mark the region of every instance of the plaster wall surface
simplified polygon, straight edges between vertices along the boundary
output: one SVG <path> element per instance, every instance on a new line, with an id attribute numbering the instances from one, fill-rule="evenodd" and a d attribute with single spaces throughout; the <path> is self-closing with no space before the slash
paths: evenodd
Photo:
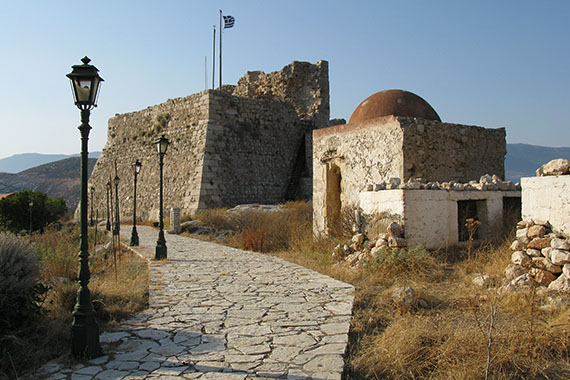
<path id="1" fill-rule="evenodd" d="M 313 131 L 313 212 L 314 232 L 323 233 L 326 229 L 326 204 L 327 190 L 330 186 L 330 172 L 333 164 L 340 169 L 341 205 L 346 206 L 359 204 L 359 192 L 366 190 L 366 183 L 379 183 L 387 180 L 391 177 L 400 177 L 402 173 L 402 146 L 403 134 L 398 122 L 393 116 L 383 117 L 383 123 L 366 122 L 359 125 L 341 125 Z"/>
<path id="2" fill-rule="evenodd" d="M 550 222 L 554 231 L 570 237 L 570 175 L 563 175 L 560 176 L 524 177 L 521 180 L 522 194 L 522 216 L 523 220 L 537 219 Z"/>
<path id="3" fill-rule="evenodd" d="M 478 201 L 477 208 L 479 220 L 481 221 L 480 236 L 482 240 L 491 240 L 500 236 L 503 232 L 503 197 L 520 197 L 520 191 L 458 191 L 436 190 L 408 190 L 395 189 L 372 192 L 361 192 L 360 197 L 360 205 L 366 215 L 376 212 L 387 212 L 400 215 L 402 220 L 408 245 L 412 247 L 419 244 L 428 249 L 434 249 L 441 248 L 459 243 L 458 214 L 458 201 L 467 200 Z M 401 214 L 393 211 L 402 210 Z"/>

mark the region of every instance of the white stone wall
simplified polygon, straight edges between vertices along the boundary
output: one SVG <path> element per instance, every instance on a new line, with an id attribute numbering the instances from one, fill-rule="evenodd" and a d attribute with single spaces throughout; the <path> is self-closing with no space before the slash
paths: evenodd
<path id="1" fill-rule="evenodd" d="M 387 212 L 402 216 L 405 237 L 410 247 L 420 244 L 428 249 L 435 249 L 458 244 L 458 209 L 457 202 L 461 200 L 470 200 L 481 201 L 478 205 L 478 215 L 482 224 L 479 231 L 480 240 L 491 240 L 500 236 L 503 232 L 503 197 L 520 197 L 520 191 L 457 191 L 435 190 L 408 190 L 395 189 L 379 191 L 367 191 L 359 194 L 359 205 L 367 215 L 376 212 Z"/>
<path id="2" fill-rule="evenodd" d="M 550 222 L 554 231 L 565 235 L 570 236 L 570 175 L 565 175 L 561 176 L 527 177 L 521 178 L 522 194 L 522 220 L 542 220 Z"/>

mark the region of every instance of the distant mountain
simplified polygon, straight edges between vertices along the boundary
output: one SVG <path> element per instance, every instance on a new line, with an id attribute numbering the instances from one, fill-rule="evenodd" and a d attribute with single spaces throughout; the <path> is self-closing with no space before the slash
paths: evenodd
<path id="1" fill-rule="evenodd" d="M 0 172 L 9 173 L 16 173 L 48 163 L 72 157 L 76 157 L 80 155 L 78 154 L 69 155 L 57 154 L 23 153 L 25 154 L 17 154 L 6 158 L 0 159 Z M 100 155 L 101 152 L 89 152 L 89 158 L 93 158 L 97 159 Z"/>
<path id="2" fill-rule="evenodd" d="M 0 173 L 0 193 L 10 193 L 22 190 L 37 190 L 46 194 L 51 198 L 55 198 L 62 197 L 65 201 L 68 209 L 74 210 L 79 202 L 80 194 L 80 157 L 71 157 L 31 168 L 20 172 L 16 174 L 12 173 Z M 90 175 L 97 160 L 94 158 L 89 158 L 88 174 Z"/>
<path id="3" fill-rule="evenodd" d="M 505 178 L 514 182 L 520 182 L 520 177 L 531 177 L 536 176 L 536 169 L 553 159 L 560 158 L 564 158 L 570 160 L 570 147 L 562 147 L 558 148 L 539 146 L 527 144 L 507 144 L 507 154 L 505 160 Z"/>

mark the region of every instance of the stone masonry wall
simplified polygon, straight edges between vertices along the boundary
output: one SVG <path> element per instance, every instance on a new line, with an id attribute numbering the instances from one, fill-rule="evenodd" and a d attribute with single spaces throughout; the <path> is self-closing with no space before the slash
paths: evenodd
<path id="1" fill-rule="evenodd" d="M 161 104 L 136 112 L 118 115 L 109 120 L 108 129 L 108 140 L 96 164 L 89 181 L 89 188 L 94 187 L 94 208 L 98 210 L 100 220 L 106 219 L 106 182 L 115 176 L 115 161 L 120 179 L 119 191 L 121 216 L 132 215 L 133 204 L 132 200 L 133 190 L 133 164 L 137 158 L 142 162 L 142 168 L 137 180 L 137 215 L 144 219 L 157 218 L 159 203 L 159 159 L 154 142 L 162 133 L 166 134 L 171 143 L 164 159 L 164 209 L 168 210 L 172 206 L 177 206 L 185 210 L 198 208 L 202 170 L 202 163 L 205 146 L 209 109 L 210 91 L 205 91 L 185 98 L 173 99 Z"/>
<path id="2" fill-rule="evenodd" d="M 293 106 L 283 101 L 268 99 L 254 99 L 232 96 L 222 92 L 212 92 L 202 179 L 201 208 L 226 206 L 230 207 L 244 203 L 277 203 L 283 201 L 301 142 L 305 137 L 305 130 L 313 128 L 311 122 L 299 120 Z"/>
<path id="3" fill-rule="evenodd" d="M 402 178 L 405 182 L 412 177 L 425 179 L 429 181 L 450 181 L 467 182 L 471 180 L 477 180 L 486 173 L 494 174 L 504 180 L 504 158 L 506 154 L 505 128 L 490 129 L 474 126 L 436 122 L 422 119 L 398 117 L 404 134 L 403 152 L 404 156 L 404 174 Z"/>
<path id="4" fill-rule="evenodd" d="M 164 210 L 178 206 L 183 214 L 209 207 L 232 206 L 241 203 L 274 203 L 283 201 L 304 139 L 315 128 L 327 124 L 329 116 L 328 62 L 321 61 L 314 65 L 304 62 L 295 62 L 274 73 L 249 73 L 235 86 L 225 86 L 223 91 L 208 90 L 184 98 L 172 99 L 141 111 L 118 115 L 109 120 L 107 142 L 90 178 L 89 187 L 94 186 L 94 208 L 99 212 L 99 220 L 106 220 L 106 183 L 115 176 L 115 161 L 120 180 L 119 197 L 121 218 L 128 220 L 133 211 L 133 164 L 137 159 L 142 161 L 142 169 L 138 177 L 137 190 L 137 216 L 145 220 L 158 218 L 159 196 L 159 160 L 154 142 L 163 133 L 172 142 L 164 159 Z M 302 176 L 311 175 L 311 163 L 309 159 Z M 307 187 L 307 178 L 300 178 L 297 188 Z M 310 139 L 306 150 L 311 153 Z"/>
<path id="5" fill-rule="evenodd" d="M 255 71 L 247 72 L 238 82 L 233 91 L 233 95 L 242 97 L 255 98 L 268 98 L 287 101 L 292 104 L 301 119 L 314 121 L 316 129 L 327 126 L 330 114 L 329 91 L 328 62 L 322 60 L 313 65 L 307 62 L 301 62 L 295 61 L 285 67 L 280 71 L 266 74 L 262 71 Z"/>

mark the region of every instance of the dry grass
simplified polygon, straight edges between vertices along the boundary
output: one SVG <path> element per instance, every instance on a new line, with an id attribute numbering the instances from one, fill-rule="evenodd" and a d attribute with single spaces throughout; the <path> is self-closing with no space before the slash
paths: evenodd
<path id="1" fill-rule="evenodd" d="M 12 363 L 0 366 L 0 379 L 3 373 L 9 378 L 18 378 L 25 371 L 29 371 L 54 358 L 61 357 L 69 358 L 72 311 L 75 305 L 78 287 L 77 280 L 79 241 L 77 228 L 71 226 L 59 231 L 48 231 L 41 235 L 34 235 L 33 242 L 42 262 L 42 279 L 50 288 L 43 304 L 44 314 L 36 323 L 27 327 L 26 331 L 13 332 L 17 338 L 10 357 Z M 90 262 L 91 280 L 89 284 L 92 300 L 100 330 L 101 331 L 145 309 L 148 304 L 148 284 L 149 278 L 148 265 L 146 261 L 127 250 L 121 252 L 117 268 L 117 282 L 111 258 L 113 254 L 108 254 L 109 259 L 105 260 L 105 252 L 101 251 L 95 254 L 90 246 Z M 89 234 L 92 241 L 94 231 L 90 230 Z"/>

